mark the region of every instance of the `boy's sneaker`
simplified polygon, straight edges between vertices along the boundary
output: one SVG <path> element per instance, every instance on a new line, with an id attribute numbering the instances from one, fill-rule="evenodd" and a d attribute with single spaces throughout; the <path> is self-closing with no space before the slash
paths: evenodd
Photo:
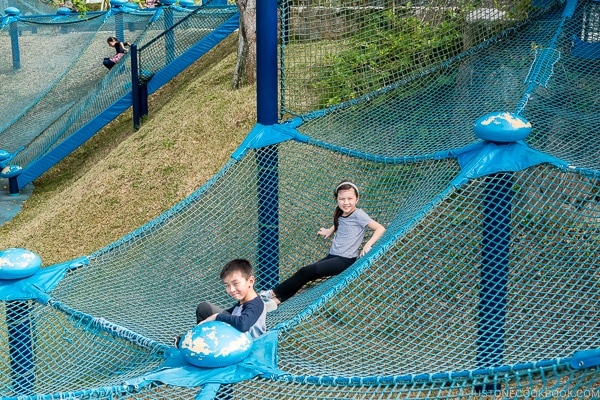
<path id="1" fill-rule="evenodd" d="M 181 336 L 177 336 L 173 339 L 173 343 L 174 347 L 179 348 L 179 347 L 181 340 Z"/>

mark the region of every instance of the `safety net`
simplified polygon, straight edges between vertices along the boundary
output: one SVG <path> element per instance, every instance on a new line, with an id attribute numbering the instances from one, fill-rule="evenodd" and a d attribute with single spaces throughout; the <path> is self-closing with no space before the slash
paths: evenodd
<path id="1" fill-rule="evenodd" d="M 11 0 L 4 3 L 3 2 L 3 6 L 10 6 L 18 8 L 21 12 L 20 15 L 35 15 L 52 14 L 56 13 L 58 7 L 55 3 L 54 5 L 51 0 L 42 0 L 33 2 L 25 0 Z"/>
<path id="2" fill-rule="evenodd" d="M 257 126 L 216 176 L 171 210 L 112 244 L 88 256 L 45 268 L 19 296 L 10 281 L 0 311 L 7 323 L 0 328 L 3 351 L 0 367 L 0 391 L 8 398 L 155 399 L 228 398 L 261 399 L 421 399 L 598 398 L 600 394 L 600 283 L 600 175 L 598 134 L 600 79 L 600 2 L 594 1 L 355 1 L 278 2 L 279 122 L 272 126 Z M 266 342 L 276 335 L 276 369 L 261 369 L 239 381 L 229 369 L 222 374 L 172 366 L 173 338 L 194 326 L 196 304 L 206 300 L 225 308 L 233 305 L 218 276 L 223 265 L 232 258 L 248 258 L 256 269 L 257 289 L 267 288 L 327 254 L 329 241 L 315 235 L 320 226 L 331 226 L 335 184 L 350 179 L 360 187 L 360 207 L 386 227 L 386 232 L 370 251 L 340 275 L 312 283 L 268 314 Z M 530 134 L 513 139 L 492 140 L 474 132 L 483 125 L 481 117 L 497 111 L 530 122 Z"/>
<path id="3" fill-rule="evenodd" d="M 50 15 L 12 16 L 8 14 L 3 17 L 0 39 L 6 52 L 0 63 L 0 78 L 3 82 L 0 96 L 3 106 L 0 112 L 0 148 L 11 154 L 11 163 L 25 169 L 49 154 L 62 144 L 67 150 L 58 150 L 46 161 L 35 167 L 43 172 L 70 153 L 77 145 L 64 145 L 75 135 L 91 136 L 112 119 L 131 106 L 132 80 L 130 54 L 126 54 L 116 67 L 109 70 L 103 66 L 103 57 L 113 57 L 116 51 L 107 45 L 107 38 L 112 36 L 145 50 L 139 60 L 146 80 L 169 65 L 196 43 L 237 13 L 236 6 L 222 6 L 185 8 L 178 5 L 139 9 L 136 2 L 112 8 L 105 12 L 91 12 L 84 14 L 73 12 Z M 20 184 L 25 185 L 41 173 Z"/>

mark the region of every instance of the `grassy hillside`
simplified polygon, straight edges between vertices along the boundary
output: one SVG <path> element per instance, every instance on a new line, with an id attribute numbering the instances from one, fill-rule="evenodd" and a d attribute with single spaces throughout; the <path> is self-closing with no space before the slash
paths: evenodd
<path id="1" fill-rule="evenodd" d="M 51 170 L 34 182 L 35 189 L 31 198 L 24 203 L 22 211 L 11 221 L 0 228 L 0 249 L 10 247 L 23 247 L 38 253 L 46 265 L 89 254 L 116 240 L 152 219 L 186 197 L 213 176 L 226 162 L 256 122 L 256 100 L 255 87 L 246 87 L 236 91 L 231 88 L 231 79 L 236 57 L 237 34 L 233 34 L 200 60 L 150 98 L 149 115 L 137 132 L 133 130 L 130 111 L 123 115 Z"/>

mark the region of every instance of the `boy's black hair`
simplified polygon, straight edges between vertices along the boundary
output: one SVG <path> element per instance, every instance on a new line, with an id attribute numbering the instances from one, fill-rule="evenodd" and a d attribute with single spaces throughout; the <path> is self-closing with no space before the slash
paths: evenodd
<path id="1" fill-rule="evenodd" d="M 235 259 L 228 262 L 223 268 L 220 274 L 220 278 L 223 279 L 230 274 L 236 271 L 241 272 L 242 276 L 247 279 L 254 275 L 253 268 L 248 260 L 244 259 Z"/>

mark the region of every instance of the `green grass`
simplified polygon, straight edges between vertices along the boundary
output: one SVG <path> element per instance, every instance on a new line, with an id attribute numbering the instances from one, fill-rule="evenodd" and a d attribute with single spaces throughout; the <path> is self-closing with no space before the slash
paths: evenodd
<path id="1" fill-rule="evenodd" d="M 33 194 L 24 204 L 21 212 L 11 221 L 0 227 L 0 248 L 23 247 L 40 254 L 45 266 L 91 253 L 113 242 L 159 215 L 186 197 L 208 180 L 225 164 L 256 122 L 256 87 L 249 86 L 236 90 L 232 89 L 231 80 L 236 59 L 237 34 L 233 34 L 149 99 L 149 114 L 138 131 L 134 130 L 130 111 L 120 116 L 59 164 L 35 181 Z"/>

